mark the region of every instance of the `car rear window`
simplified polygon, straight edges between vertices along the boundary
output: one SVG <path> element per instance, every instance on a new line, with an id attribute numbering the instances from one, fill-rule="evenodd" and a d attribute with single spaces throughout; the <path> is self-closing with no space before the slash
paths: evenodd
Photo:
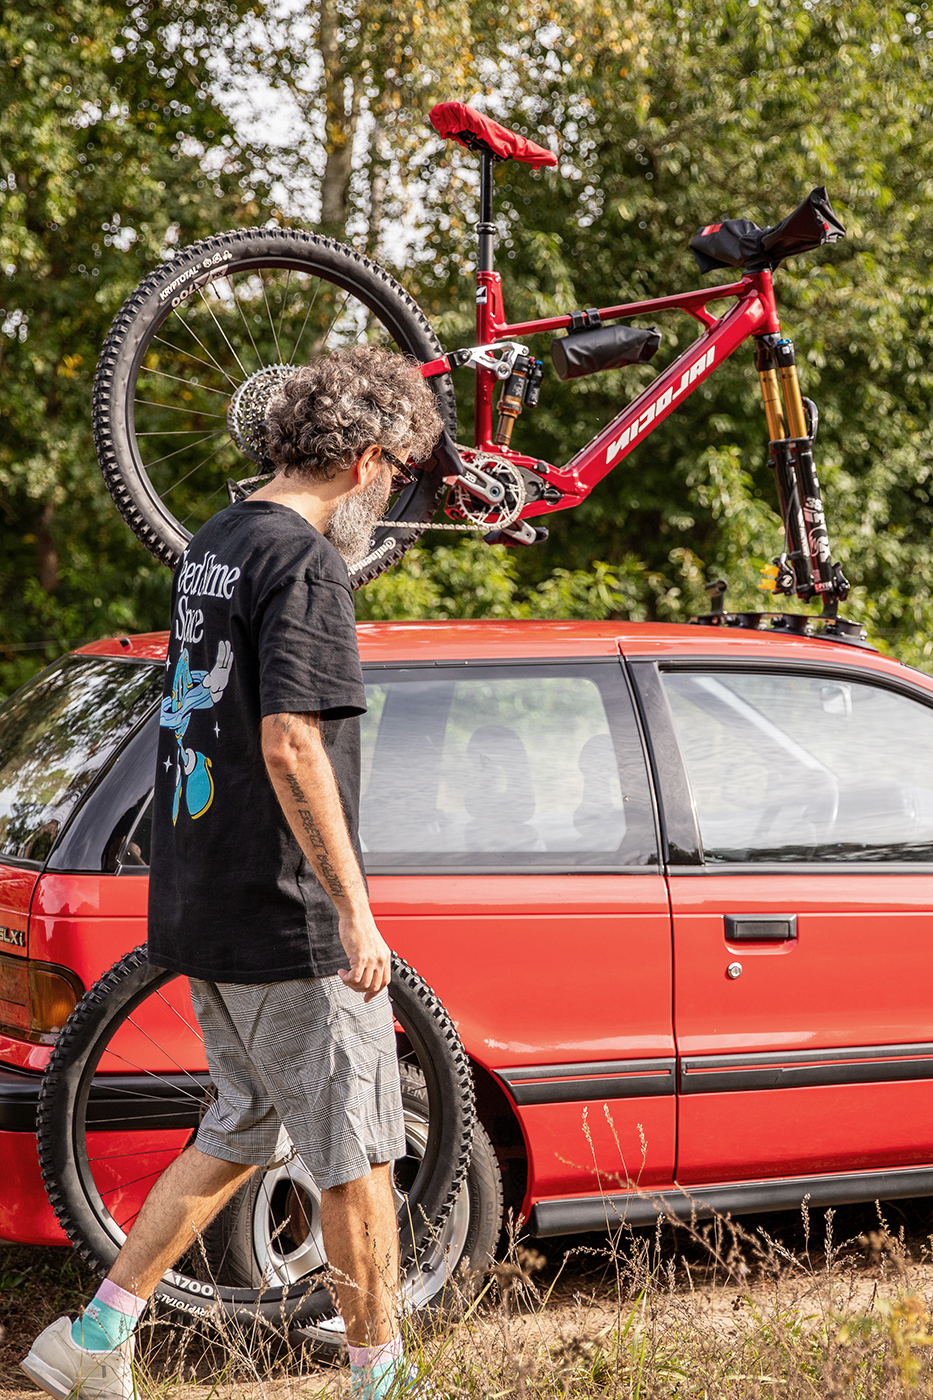
<path id="1" fill-rule="evenodd" d="M 0 707 L 0 857 L 44 862 L 62 828 L 88 786 L 161 693 L 162 671 L 157 665 L 97 656 L 70 656 L 54 664 Z"/>

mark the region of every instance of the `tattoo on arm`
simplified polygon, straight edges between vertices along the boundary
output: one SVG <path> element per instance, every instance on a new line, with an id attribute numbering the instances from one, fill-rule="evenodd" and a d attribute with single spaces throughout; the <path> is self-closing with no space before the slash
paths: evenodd
<path id="1" fill-rule="evenodd" d="M 339 897 L 346 894 L 345 888 L 333 866 L 323 835 L 315 823 L 310 811 L 299 806 L 298 814 L 305 832 L 316 855 L 324 883 L 332 896 Z"/>
<path id="2" fill-rule="evenodd" d="M 332 897 L 344 897 L 347 892 L 344 884 L 336 872 L 323 834 L 315 822 L 310 809 L 310 803 L 297 777 L 291 773 L 287 773 L 285 780 L 296 804 L 298 817 L 314 852 L 319 868 L 322 881 Z"/>

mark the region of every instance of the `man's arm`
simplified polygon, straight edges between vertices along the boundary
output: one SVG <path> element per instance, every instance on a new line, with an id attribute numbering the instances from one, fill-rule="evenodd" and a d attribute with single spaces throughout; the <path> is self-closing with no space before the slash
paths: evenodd
<path id="1" fill-rule="evenodd" d="M 339 970 L 345 984 L 370 1000 L 390 981 L 391 955 L 374 922 L 369 905 L 365 884 L 351 843 L 333 769 L 323 745 L 317 713 L 267 715 L 262 722 L 262 749 L 267 771 L 288 823 L 323 887 L 338 910 L 339 934 L 350 964 L 350 973 Z"/>

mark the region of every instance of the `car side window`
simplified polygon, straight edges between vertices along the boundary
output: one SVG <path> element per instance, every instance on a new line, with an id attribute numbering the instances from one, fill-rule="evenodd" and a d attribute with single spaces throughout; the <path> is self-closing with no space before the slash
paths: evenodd
<path id="1" fill-rule="evenodd" d="M 829 861 L 933 861 L 933 708 L 902 693 L 846 676 L 712 670 L 668 671 L 662 677 L 693 793 L 706 862 Z"/>
<path id="2" fill-rule="evenodd" d="M 655 831 L 641 742 L 619 665 L 470 666 L 367 672 L 368 713 L 363 720 L 363 764 L 361 832 L 367 868 L 551 868 L 642 865 L 657 862 Z"/>

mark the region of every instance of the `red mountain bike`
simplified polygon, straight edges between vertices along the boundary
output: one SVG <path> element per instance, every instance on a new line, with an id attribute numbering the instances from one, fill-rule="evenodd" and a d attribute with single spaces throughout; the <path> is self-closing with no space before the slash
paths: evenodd
<path id="1" fill-rule="evenodd" d="M 436 395 L 447 429 L 431 460 L 420 465 L 415 481 L 394 498 L 365 558 L 351 573 L 356 587 L 371 580 L 400 558 L 426 529 L 479 530 L 487 541 L 530 546 L 547 534 L 529 521 L 576 505 L 744 342 L 754 339 L 785 541 L 765 583 L 772 592 L 821 601 L 828 628 L 841 636 L 860 630 L 833 619 L 850 587 L 831 555 L 812 449 L 819 419 L 814 405 L 800 394 L 792 342 L 781 334 L 771 275 L 782 259 L 845 237 L 823 188 L 814 190 L 783 223 L 762 230 L 747 220 L 729 219 L 702 227 L 690 243 L 702 272 L 733 265 L 743 271 L 737 282 L 636 303 L 611 305 L 516 324 L 506 321 L 500 275 L 493 268 L 496 227 L 492 221 L 493 162 L 512 158 L 538 167 L 557 164 L 554 154 L 457 102 L 434 107 L 430 119 L 438 132 L 480 153 L 481 174 L 476 287 L 476 345 L 445 352 L 417 304 L 388 273 L 350 248 L 310 233 L 280 229 L 254 229 L 218 235 L 183 250 L 149 275 L 125 303 L 108 334 L 98 366 L 94 392 L 95 439 L 105 480 L 125 520 L 154 555 L 172 567 L 191 535 L 211 513 L 262 481 L 264 417 L 270 397 L 301 362 L 337 347 L 364 342 L 382 342 L 416 356 Z M 565 465 L 525 456 L 511 446 L 515 420 L 538 401 L 544 369 L 525 341 L 549 333 L 554 367 L 561 380 L 650 359 L 661 341 L 657 329 L 622 323 L 670 310 L 684 311 L 703 327 L 697 339 Z M 474 446 L 457 446 L 453 371 L 468 368 L 475 374 Z M 708 309 L 714 302 L 732 302 L 719 317 Z M 755 614 L 747 625 L 761 625 L 767 614 Z M 496 385 L 502 387 L 493 428 Z M 434 520 L 443 503 L 447 519 Z"/>

